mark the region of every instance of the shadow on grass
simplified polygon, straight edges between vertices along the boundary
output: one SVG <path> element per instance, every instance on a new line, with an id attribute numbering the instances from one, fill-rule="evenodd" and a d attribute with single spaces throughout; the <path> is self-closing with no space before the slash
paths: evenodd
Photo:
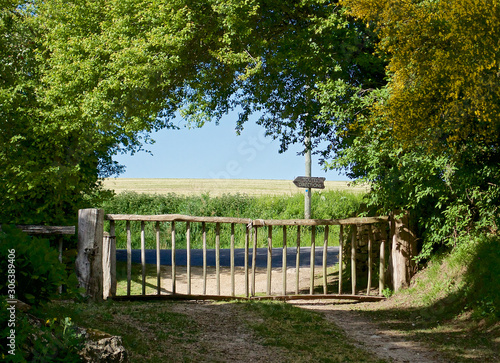
<path id="1" fill-rule="evenodd" d="M 437 276 L 429 274 L 424 282 L 404 292 L 377 306 L 362 307 L 360 312 L 371 321 L 375 321 L 384 328 L 404 332 L 409 339 L 420 341 L 442 353 L 452 362 L 500 362 L 500 247 L 500 238 L 483 236 L 467 242 L 441 261 Z M 426 294 L 430 296 L 437 290 L 435 286 L 443 288 L 434 298 L 426 297 L 430 302 L 426 304 L 422 303 Z"/>

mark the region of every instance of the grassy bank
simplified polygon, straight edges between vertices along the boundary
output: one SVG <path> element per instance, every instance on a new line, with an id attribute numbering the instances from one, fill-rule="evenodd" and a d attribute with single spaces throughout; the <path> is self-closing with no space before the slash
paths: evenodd
<path id="1" fill-rule="evenodd" d="M 422 342 L 439 351 L 452 362 L 500 362 L 500 252 L 498 248 L 500 240 L 498 236 L 480 236 L 464 241 L 450 253 L 435 256 L 422 271 L 415 276 L 410 287 L 397 293 L 385 302 L 362 307 L 363 314 L 387 328 L 401 331 L 410 339 Z"/>
<path id="2" fill-rule="evenodd" d="M 219 216 L 258 219 L 298 219 L 303 218 L 304 208 L 304 199 L 303 194 L 266 196 L 251 196 L 240 194 L 227 194 L 215 197 L 208 194 L 197 195 L 161 194 L 142 194 L 134 192 L 125 192 L 116 195 L 99 206 L 109 214 L 182 214 L 194 216 Z M 342 191 L 313 192 L 312 199 L 312 217 L 321 219 L 344 218 L 356 215 L 362 201 L 362 194 Z M 161 223 L 161 248 L 171 248 L 171 223 Z M 201 223 L 192 223 L 191 228 L 192 248 L 202 248 Z M 124 221 L 116 224 L 117 248 L 126 248 L 126 233 Z M 176 248 L 185 248 L 186 244 L 185 233 L 185 223 L 177 223 L 176 228 Z M 154 223 L 146 223 L 146 248 L 156 248 Z M 140 222 L 131 222 L 132 240 L 132 248 L 140 248 Z M 230 244 L 230 225 L 221 225 L 221 248 L 228 248 Z M 236 247 L 244 247 L 245 234 L 243 226 L 236 226 Z M 207 237 L 209 248 L 214 248 L 215 240 L 215 225 L 207 224 Z M 282 233 L 276 228 L 273 237 L 273 244 L 277 247 L 282 246 Z M 303 227 L 301 238 L 302 245 L 310 245 L 310 231 Z M 339 229 L 334 227 L 330 231 L 331 245 L 338 243 Z M 267 233 L 260 232 L 259 246 L 266 246 Z M 318 240 L 322 240 L 323 228 L 318 228 Z M 295 236 L 296 232 L 290 230 L 290 236 Z"/>

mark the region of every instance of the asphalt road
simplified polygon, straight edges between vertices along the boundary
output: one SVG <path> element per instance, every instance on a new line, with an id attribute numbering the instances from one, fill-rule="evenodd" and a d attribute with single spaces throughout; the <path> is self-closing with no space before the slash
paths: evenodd
<path id="1" fill-rule="evenodd" d="M 310 264 L 311 247 L 300 247 L 300 267 L 308 267 Z M 256 256 L 256 267 L 267 267 L 267 248 L 258 248 Z M 203 266 L 203 249 L 191 250 L 191 266 Z M 328 247 L 327 252 L 327 266 L 333 265 L 338 262 L 338 247 Z M 273 248 L 272 253 L 272 266 L 277 268 L 282 266 L 282 248 Z M 287 267 L 296 267 L 296 247 L 287 248 Z M 187 266 L 187 250 L 176 250 L 176 264 L 180 266 Z M 171 265 L 172 257 L 171 250 L 160 250 L 160 261 L 161 265 Z M 220 249 L 220 266 L 230 266 L 230 249 Z M 145 262 L 148 264 L 156 264 L 156 250 L 149 249 L 145 251 Z M 235 249 L 235 266 L 244 266 L 244 249 Z M 316 266 L 321 266 L 323 258 L 323 247 L 316 247 L 314 256 Z M 207 249 L 207 266 L 215 266 L 215 249 Z M 117 250 L 117 261 L 127 262 L 127 252 L 124 248 Z M 132 263 L 141 263 L 141 250 L 132 250 Z M 249 252 L 249 266 L 251 266 L 252 254 L 252 250 L 250 247 Z"/>

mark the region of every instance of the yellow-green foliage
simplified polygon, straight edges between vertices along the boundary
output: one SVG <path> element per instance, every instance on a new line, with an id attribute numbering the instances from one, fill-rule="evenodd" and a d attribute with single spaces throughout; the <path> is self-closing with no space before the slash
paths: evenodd
<path id="1" fill-rule="evenodd" d="M 430 141 L 446 140 L 449 146 L 455 146 L 457 142 L 468 138 L 478 142 L 497 142 L 498 129 L 500 125 L 500 86 L 498 88 L 500 59 L 498 55 L 500 50 L 500 5 L 494 0 L 419 1 L 407 0 L 344 0 L 353 16 L 361 17 L 376 29 L 381 40 L 377 49 L 389 59 L 388 72 L 390 79 L 389 87 L 390 93 L 388 100 L 374 108 L 377 113 L 385 116 L 399 138 L 406 140 L 420 138 L 425 134 Z"/>

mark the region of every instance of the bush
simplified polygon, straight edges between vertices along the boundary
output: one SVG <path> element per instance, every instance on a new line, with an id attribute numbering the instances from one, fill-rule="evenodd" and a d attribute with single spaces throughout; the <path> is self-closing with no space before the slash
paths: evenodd
<path id="1" fill-rule="evenodd" d="M 5 265 L 0 268 L 0 297 L 1 301 L 0 322 L 2 328 L 0 339 L 1 344 L 0 351 L 3 360 L 13 362 L 36 361 L 67 362 L 78 361 L 77 348 L 77 337 L 66 329 L 70 319 L 62 325 L 53 321 L 39 327 L 32 325 L 25 314 L 17 310 L 14 319 L 5 300 L 15 298 L 35 306 L 40 306 L 52 299 L 60 297 L 58 290 L 59 286 L 65 285 L 66 289 L 65 296 L 78 296 L 76 275 L 72 273 L 68 274 L 65 265 L 60 262 L 57 250 L 51 247 L 49 240 L 30 237 L 14 226 L 3 225 L 0 234 L 0 262 Z M 10 342 L 8 338 L 13 327 L 15 334 L 15 355 L 9 354 L 12 349 L 6 345 Z M 12 275 L 15 279 L 12 287 Z"/>
<path id="2" fill-rule="evenodd" d="M 11 327 L 3 323 L 9 321 L 8 303 L 3 298 L 0 304 L 0 322 L 2 322 L 2 330 L 0 330 L 0 356 L 4 362 L 79 362 L 81 359 L 78 354 L 83 345 L 84 338 L 80 336 L 74 328 L 69 316 L 62 320 L 57 320 L 57 318 L 47 319 L 44 323 L 36 322 L 36 318 L 30 318 L 25 314 L 20 312 L 16 312 L 14 332 L 15 340 L 15 349 L 8 345 L 11 341 L 7 339 L 10 333 Z"/>
<path id="3" fill-rule="evenodd" d="M 15 295 L 17 299 L 32 305 L 40 305 L 54 298 L 58 297 L 58 287 L 64 284 L 67 288 L 67 294 L 74 296 L 77 294 L 76 286 L 78 282 L 74 273 L 68 274 L 65 265 L 59 261 L 57 250 L 51 247 L 48 239 L 32 238 L 15 227 L 3 225 L 0 234 L 0 262 L 6 265 L 0 268 L 0 295 L 8 295 L 8 268 L 6 268 L 9 261 L 9 254 L 14 255 L 11 259 L 15 267 Z"/>

